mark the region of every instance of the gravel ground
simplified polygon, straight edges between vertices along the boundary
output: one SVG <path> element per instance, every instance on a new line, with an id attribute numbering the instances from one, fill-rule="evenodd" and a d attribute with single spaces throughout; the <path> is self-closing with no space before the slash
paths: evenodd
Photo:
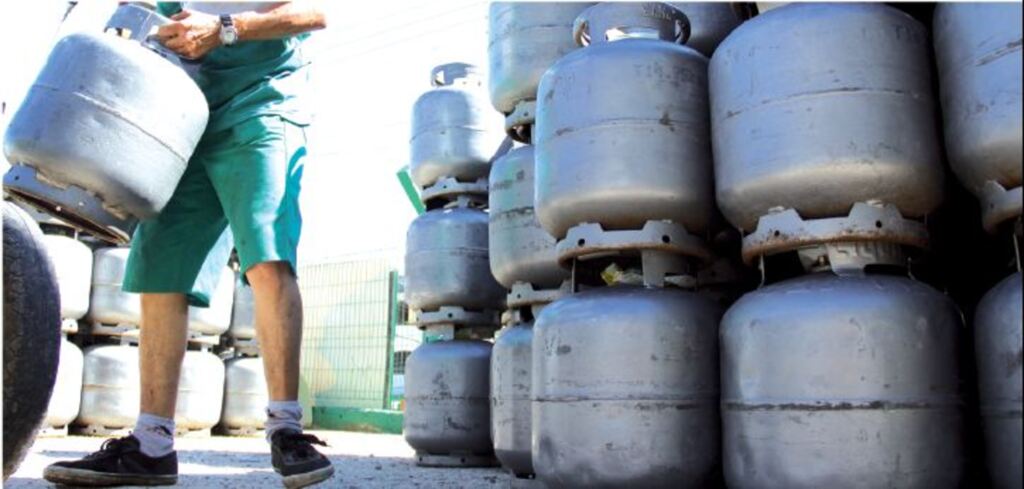
<path id="1" fill-rule="evenodd" d="M 420 468 L 414 464 L 413 451 L 400 436 L 329 431 L 312 432 L 331 445 L 324 450 L 336 467 L 336 476 L 317 487 L 343 488 L 347 489 L 412 487 L 427 488 L 503 488 L 509 487 L 509 476 L 499 469 L 452 469 Z M 179 459 L 179 487 L 198 488 L 228 487 L 233 488 L 281 487 L 280 480 L 270 467 L 268 444 L 261 438 L 223 437 L 216 436 L 209 438 L 180 438 L 175 441 Z M 17 472 L 3 484 L 4 489 L 53 487 L 41 478 L 44 467 L 57 460 L 80 457 L 98 448 L 103 438 L 73 436 L 62 438 L 39 437 Z"/>

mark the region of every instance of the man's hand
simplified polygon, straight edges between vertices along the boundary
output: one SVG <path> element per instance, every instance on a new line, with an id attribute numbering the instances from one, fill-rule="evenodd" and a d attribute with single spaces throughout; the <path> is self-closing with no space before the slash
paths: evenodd
<path id="1" fill-rule="evenodd" d="M 219 17 L 199 12 L 184 10 L 171 17 L 172 22 L 159 27 L 156 36 L 162 44 L 184 58 L 195 60 L 202 57 L 220 45 L 220 22 Z"/>

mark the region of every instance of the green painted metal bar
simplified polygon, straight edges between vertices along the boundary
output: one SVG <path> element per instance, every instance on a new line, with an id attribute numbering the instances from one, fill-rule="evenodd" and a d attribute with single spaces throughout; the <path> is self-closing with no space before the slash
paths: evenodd
<path id="1" fill-rule="evenodd" d="M 398 272 L 394 270 L 389 271 L 390 301 L 388 325 L 387 362 L 384 403 L 383 409 L 391 409 L 393 397 L 393 384 L 395 364 L 394 361 L 396 333 L 399 313 L 400 315 L 398 296 Z"/>
<path id="2" fill-rule="evenodd" d="M 418 190 L 412 180 L 408 170 L 408 166 L 405 166 L 396 173 L 398 179 L 405 192 L 408 199 L 418 214 L 425 212 L 425 206 L 420 198 Z"/>

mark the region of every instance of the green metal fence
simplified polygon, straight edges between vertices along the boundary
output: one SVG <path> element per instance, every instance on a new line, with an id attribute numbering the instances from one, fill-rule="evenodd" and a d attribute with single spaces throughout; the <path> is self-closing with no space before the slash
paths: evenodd
<path id="1" fill-rule="evenodd" d="M 382 257 L 362 257 L 302 266 L 299 270 L 299 284 L 303 298 L 304 324 L 302 351 L 301 376 L 312 402 L 314 424 L 326 428 L 350 428 L 388 431 L 401 430 L 400 414 L 383 412 L 384 421 L 375 420 L 381 416 L 365 414 L 391 409 L 396 321 L 398 313 L 397 276 L 389 259 Z M 395 414 L 398 420 L 396 429 Z"/>

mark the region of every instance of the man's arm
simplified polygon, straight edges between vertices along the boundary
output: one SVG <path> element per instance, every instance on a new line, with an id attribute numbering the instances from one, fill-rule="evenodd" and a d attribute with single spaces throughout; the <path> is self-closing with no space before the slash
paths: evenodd
<path id="1" fill-rule="evenodd" d="M 238 41 L 264 40 L 288 37 L 326 27 L 326 18 L 318 2 L 308 1 L 294 1 L 277 4 L 269 4 L 266 8 L 259 11 L 244 12 L 232 15 L 232 20 L 238 32 Z M 194 11 L 184 10 L 170 18 L 173 22 L 159 27 L 156 36 L 166 47 L 186 58 L 198 59 L 220 45 L 220 21 L 217 16 Z"/>
<path id="2" fill-rule="evenodd" d="M 324 13 L 316 4 L 309 2 L 294 1 L 271 7 L 265 11 L 255 12 L 245 12 L 232 16 L 234 22 L 239 35 L 239 41 L 278 39 L 325 28 L 326 22 Z"/>

